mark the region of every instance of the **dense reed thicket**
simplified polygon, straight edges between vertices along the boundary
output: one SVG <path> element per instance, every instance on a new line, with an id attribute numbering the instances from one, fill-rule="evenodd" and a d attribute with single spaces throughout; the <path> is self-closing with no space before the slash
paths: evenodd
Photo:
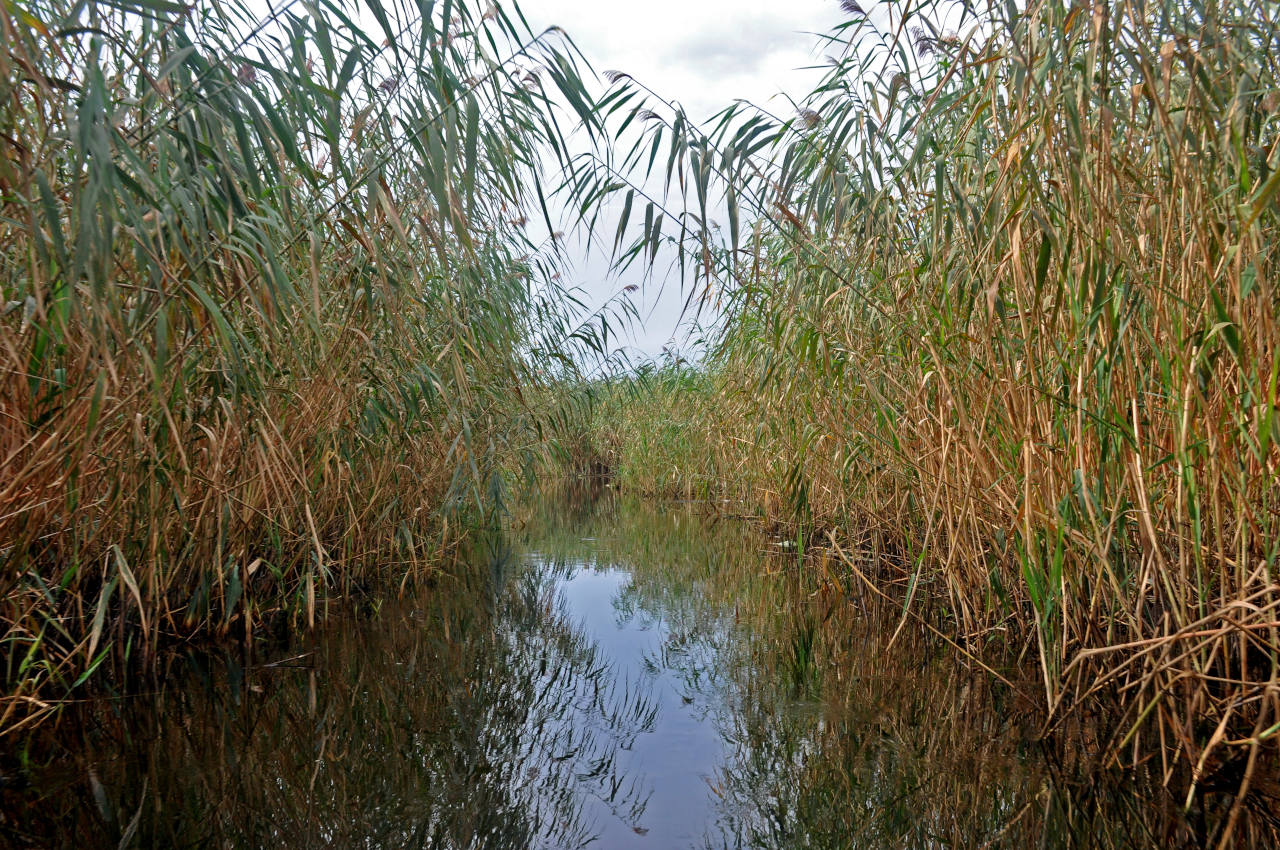
<path id="1" fill-rule="evenodd" d="M 380 579 L 403 580 L 439 553 L 465 514 L 499 499 L 503 473 L 543 452 L 549 431 L 577 425 L 566 398 L 599 390 L 576 371 L 585 351 L 604 352 L 609 322 L 582 324 L 558 276 L 560 241 L 527 236 L 527 216 L 568 207 L 593 228 L 614 203 L 619 265 L 654 263 L 670 246 L 696 280 L 689 302 L 718 311 L 707 363 L 655 371 L 602 408 L 584 458 L 643 490 L 747 499 L 769 518 L 828 533 L 853 577 L 901 584 L 905 619 L 927 600 L 945 606 L 952 640 L 971 657 L 1022 650 L 1038 660 L 1049 727 L 1105 705 L 1111 759 L 1153 769 L 1192 799 L 1207 775 L 1228 776 L 1242 793 L 1272 777 L 1280 733 L 1280 413 L 1280 257 L 1280 27 L 1267 0 L 1032 0 L 1026 3 L 891 0 L 868 10 L 846 0 L 847 22 L 825 38 L 831 69 L 792 116 L 739 102 L 703 128 L 622 72 L 599 100 L 581 80 L 572 45 L 557 32 L 534 35 L 515 8 L 460 2 L 282 4 L 260 17 L 241 5 L 20 0 L 0 7 L 0 363 L 0 640 L 5 692 L 0 730 L 36 719 L 100 668 L 150 662 L 162 644 L 204 632 L 248 635 L 266 618 L 313 623 L 324 600 Z M 542 187 L 543 162 L 568 166 L 561 202 Z M 614 143 L 574 157 L 571 130 Z"/>
<path id="2" fill-rule="evenodd" d="M 593 338 L 558 281 L 558 243 L 532 244 L 524 217 L 548 207 L 541 169 L 566 150 L 559 120 L 591 127 L 572 44 L 559 32 L 531 33 L 517 10 L 429 0 L 398 6 L 340 0 L 258 6 L 137 0 L 83 3 L 21 0 L 0 7 L 0 301 L 0 641 L 5 699 L 0 729 L 38 716 L 97 669 L 147 661 L 167 641 L 199 633 L 251 634 L 257 623 L 282 612 L 311 625 L 323 600 L 385 575 L 397 582 L 434 558 L 451 536 L 451 517 L 494 502 L 502 473 L 536 452 L 540 412 L 525 400 L 547 375 L 564 376 Z"/>
<path id="3" fill-rule="evenodd" d="M 667 195 L 613 187 L 632 219 L 646 218 L 622 260 L 651 258 L 664 241 L 675 242 L 700 278 L 697 299 L 720 301 L 724 330 L 696 380 L 672 376 L 600 417 L 600 439 L 630 487 L 707 492 L 749 500 L 774 518 L 832 531 L 855 564 L 899 568 L 907 610 L 928 596 L 948 607 L 957 641 L 978 650 L 993 643 L 1026 647 L 1041 666 L 1044 706 L 1052 724 L 1103 700 L 1115 734 L 1104 746 L 1121 764 L 1155 757 L 1166 782 L 1179 775 L 1190 800 L 1201 777 L 1221 768 L 1245 791 L 1276 758 L 1280 722 L 1279 449 L 1280 295 L 1276 288 L 1280 215 L 1280 28 L 1275 4 L 1245 1 L 942 3 L 927 1 L 844 7 L 850 18 L 824 45 L 832 64 L 821 86 L 786 117 L 740 103 L 703 130 L 620 74 L 609 102 L 636 142 L 618 162 L 582 162 L 581 180 L 602 185 L 630 164 L 667 185 Z M 679 447 L 656 453 L 649 449 L 675 430 Z"/>

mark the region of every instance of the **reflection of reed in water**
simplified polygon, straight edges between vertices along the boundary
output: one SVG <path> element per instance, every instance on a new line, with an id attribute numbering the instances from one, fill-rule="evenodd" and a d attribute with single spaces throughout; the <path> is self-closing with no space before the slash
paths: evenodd
<path id="1" fill-rule="evenodd" d="M 716 724 L 728 747 L 728 760 L 707 782 L 716 808 L 705 834 L 706 847 L 799 848 L 887 847 L 1211 847 L 1233 798 L 1208 788 L 1198 809 L 1184 813 L 1156 763 L 1141 771 L 1111 774 L 1094 763 L 1106 718 L 1041 742 L 1036 711 L 992 676 L 972 674 L 929 632 L 908 626 L 891 642 L 903 615 L 900 603 L 866 595 L 831 562 L 762 555 L 763 542 L 738 523 L 701 523 L 689 511 L 602 502 L 530 521 L 526 536 L 537 545 L 536 570 L 503 556 L 414 600 L 382 610 L 372 623 L 333 630 L 310 654 L 279 666 L 242 668 L 231 658 L 213 670 L 191 659 L 185 681 L 150 700 L 87 707 L 47 741 L 37 761 L 68 763 L 62 775 L 46 770 L 39 788 L 23 789 L 0 778 L 0 843 L 36 845 L 114 846 L 132 828 L 136 846 L 423 846 L 444 848 L 579 847 L 599 834 L 597 817 L 619 818 L 638 831 L 651 789 L 620 754 L 655 724 L 656 702 L 644 673 L 633 682 L 612 668 L 568 615 L 555 585 L 584 563 L 626 565 L 630 579 L 612 602 L 615 620 L 662 625 L 665 637 L 644 661 Z M 1259 846 L 1277 846 L 1272 810 L 1248 808 L 1238 833 Z M 1023 683 L 1012 660 L 1003 670 L 1015 688 Z"/>
<path id="2" fill-rule="evenodd" d="M 708 848 L 993 848 L 1185 848 L 1215 846 L 1234 799 L 1230 794 L 1204 793 L 1200 809 L 1187 812 L 1159 769 L 1112 771 L 1097 762 L 1096 740 L 1105 722 L 1043 740 L 1041 718 L 1034 705 L 991 677 L 966 670 L 950 648 L 925 631 L 908 629 L 891 639 L 902 619 L 901 605 L 874 598 L 847 596 L 817 577 L 825 570 L 811 562 L 807 571 L 778 577 L 798 605 L 772 612 L 761 610 L 743 625 L 730 690 L 737 692 L 725 731 L 734 753 L 715 779 L 721 814 L 705 842 Z M 1277 846 L 1276 815 L 1261 801 L 1251 806 L 1238 827 L 1249 839 L 1237 846 Z M 797 678 L 797 645 L 808 645 L 814 669 L 816 698 L 797 705 L 791 685 Z"/>
<path id="3" fill-rule="evenodd" d="M 134 846 L 427 847 L 440 848 L 580 848 L 594 837 L 582 811 L 583 794 L 598 795 L 620 816 L 635 821 L 644 807 L 643 788 L 617 771 L 612 755 L 652 722 L 653 709 L 636 683 L 614 683 L 593 648 L 556 613 L 549 583 L 526 574 L 495 600 L 487 581 L 458 581 L 406 604 L 384 606 L 373 622 L 346 624 L 321 637 L 313 651 L 279 664 L 246 667 L 230 656 L 211 667 L 193 656 L 170 671 L 171 686 L 153 696 L 88 706 L 38 746 L 47 769 L 28 772 L 35 785 L 1 787 L 0 843 L 85 847 L 117 846 L 124 837 Z"/>
<path id="4" fill-rule="evenodd" d="M 965 668 L 956 653 L 923 628 L 907 627 L 891 642 L 902 619 L 902 604 L 862 593 L 855 578 L 837 574 L 840 565 L 817 557 L 801 563 L 791 553 L 762 554 L 763 542 L 738 522 L 698 522 L 692 512 L 635 501 L 604 501 L 580 509 L 570 524 L 553 513 L 533 532 L 546 550 L 569 563 L 597 551 L 603 561 L 627 566 L 632 579 L 614 602 L 617 619 L 664 622 L 672 633 L 650 663 L 680 676 L 686 693 L 711 710 L 733 755 L 708 784 L 719 810 L 704 839 L 707 847 L 797 848 L 928 847 L 1156 848 L 1214 846 L 1234 800 L 1232 783 L 1208 789 L 1190 812 L 1183 812 L 1177 775 L 1166 779 L 1158 763 L 1139 770 L 1113 771 L 1098 763 L 1101 737 L 1109 733 L 1107 718 L 1101 716 L 1042 740 L 1041 716 L 1034 706 L 994 678 Z M 1273 793 L 1247 800 L 1237 846 L 1280 846 Z M 1016 686 L 1023 682 L 1015 656 L 1003 670 Z"/>
<path id="5" fill-rule="evenodd" d="M 555 571 L 540 563 L 521 577 L 504 634 L 510 653 L 524 657 L 526 666 L 535 673 L 526 696 L 529 708 L 518 737 L 523 743 L 517 758 L 526 768 L 528 779 L 539 781 L 542 792 L 530 804 L 542 810 L 544 823 L 557 816 L 555 806 L 548 807 L 545 801 L 557 801 L 568 792 L 581 818 L 582 795 L 592 795 L 614 817 L 636 827 L 644 813 L 648 792 L 642 776 L 627 776 L 616 760 L 618 752 L 631 749 L 636 736 L 651 730 L 658 710 L 644 684 L 619 678 L 597 648 L 567 616 L 562 599 L 555 595 Z M 545 836 L 547 847 L 562 847 L 562 838 L 553 833 Z M 591 824 L 583 822 L 584 834 L 592 838 Z"/>

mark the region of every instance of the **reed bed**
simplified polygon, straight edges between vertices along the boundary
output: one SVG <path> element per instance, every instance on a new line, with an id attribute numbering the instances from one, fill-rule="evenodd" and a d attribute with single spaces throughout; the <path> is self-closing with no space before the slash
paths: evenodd
<path id="1" fill-rule="evenodd" d="M 566 149 L 561 124 L 591 127 L 574 47 L 561 32 L 531 33 L 516 7 L 482 9 L 473 3 L 280 2 L 268 9 L 204 2 L 20 0 L 0 7 L 0 303 L 0 679 L 0 730 L 12 731 L 49 713 L 104 667 L 119 687 L 123 670 L 154 665 L 160 646 L 204 635 L 250 636 L 266 622 L 314 626 L 328 599 L 419 572 L 501 497 L 502 475 L 537 453 L 540 410 L 529 400 L 550 373 L 563 380 L 594 339 L 559 279 L 560 242 L 530 237 L 526 211 L 548 209 L 542 170 Z"/>
<path id="2" fill-rule="evenodd" d="M 101 670 L 155 666 L 160 646 L 210 633 L 249 637 L 267 621 L 315 625 L 329 597 L 412 576 L 502 498 L 504 475 L 553 449 L 648 491 L 743 500 L 765 518 L 838 543 L 848 575 L 900 592 L 904 621 L 930 602 L 945 609 L 947 638 L 971 659 L 1009 651 L 1036 659 L 1045 732 L 1102 708 L 1111 721 L 1094 747 L 1111 761 L 1153 771 L 1191 806 L 1210 777 L 1237 790 L 1220 837 L 1227 845 L 1280 742 L 1280 486 L 1280 301 L 1275 286 L 1280 218 L 1280 28 L 1266 0 L 979 3 L 895 0 L 867 9 L 845 0 L 846 22 L 822 40 L 831 66 L 820 85 L 785 115 L 740 102 L 703 127 L 620 71 L 595 99 L 572 44 L 559 32 L 532 33 L 515 6 L 283 1 L 258 18 L 237 5 L 21 0 L 0 7 L 0 363 L 0 641 L 5 691 L 0 728 L 11 731 L 44 716 Z M 563 205 L 591 226 L 616 201 L 618 266 L 651 265 L 671 247 L 694 279 L 689 308 L 719 310 L 706 363 L 662 368 L 625 388 L 583 379 L 580 364 L 607 351 L 609 319 L 582 321 L 574 296 L 559 283 L 563 241 L 531 237 L 527 219 Z M 543 163 L 567 168 L 563 185 L 545 186 Z M 588 446 L 567 439 L 594 409 Z M 573 131 L 602 144 L 571 158 Z"/>
<path id="3" fill-rule="evenodd" d="M 1229 777 L 1239 792 L 1234 824 L 1262 765 L 1275 762 L 1280 728 L 1279 417 L 1280 297 L 1276 290 L 1280 176 L 1280 34 L 1274 4 L 1255 2 L 1031 2 L 1024 4 L 907 2 L 844 6 L 849 19 L 823 43 L 831 66 L 822 84 L 786 116 L 740 103 L 703 128 L 623 74 L 615 75 L 612 116 L 634 139 L 615 159 L 580 162 L 581 180 L 601 184 L 632 167 L 649 176 L 617 189 L 631 218 L 619 263 L 645 263 L 672 244 L 699 278 L 693 301 L 720 305 L 724 329 L 699 372 L 697 394 L 675 392 L 676 378 L 611 408 L 596 421 L 623 484 L 660 492 L 678 477 L 685 487 L 746 500 L 762 515 L 841 540 L 851 565 L 898 588 L 906 618 L 927 599 L 946 607 L 951 637 L 968 652 L 1013 649 L 1037 660 L 1046 729 L 1098 707 L 1115 725 L 1095 746 L 1114 763 L 1151 767 L 1191 805 L 1205 776 Z M 672 454 L 638 452 L 672 429 L 695 444 Z"/>

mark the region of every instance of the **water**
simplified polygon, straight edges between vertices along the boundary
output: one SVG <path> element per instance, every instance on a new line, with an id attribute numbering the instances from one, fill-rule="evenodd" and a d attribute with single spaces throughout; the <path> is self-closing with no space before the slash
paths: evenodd
<path id="1" fill-rule="evenodd" d="M 701 520 L 696 507 L 603 501 L 546 507 L 502 545 L 489 545 L 401 599 L 369 600 L 305 645 L 277 649 L 266 657 L 178 655 L 155 692 L 81 706 L 0 758 L 0 845 L 68 847 L 159 847 L 720 848 L 1190 846 L 1207 839 L 1230 801 L 1209 795 L 1203 809 L 1184 817 L 1152 776 L 1097 773 L 1087 735 L 1050 747 L 1038 742 L 1036 714 L 1027 698 L 961 665 L 948 647 L 910 629 L 890 643 L 901 609 L 877 604 L 822 561 L 799 562 L 738 522 Z"/>

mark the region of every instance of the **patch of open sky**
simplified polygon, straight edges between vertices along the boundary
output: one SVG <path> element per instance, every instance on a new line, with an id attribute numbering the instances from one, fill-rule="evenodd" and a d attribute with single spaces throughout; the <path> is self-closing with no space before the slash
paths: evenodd
<path id="1" fill-rule="evenodd" d="M 786 4 L 716 0 L 584 4 L 570 0 L 528 0 L 520 5 L 535 32 L 554 25 L 564 29 L 597 72 L 619 71 L 629 75 L 662 97 L 679 103 L 693 120 L 706 121 L 737 98 L 774 107 L 790 115 L 790 99 L 809 91 L 824 71 L 820 40 L 814 34 L 827 31 L 848 16 L 834 0 L 798 0 Z M 613 345 L 627 349 L 634 359 L 656 358 L 667 352 L 694 359 L 700 356 L 701 342 L 718 321 L 713 298 L 699 314 L 687 307 L 693 275 L 687 268 L 682 275 L 674 250 L 659 251 L 650 274 L 638 263 L 618 274 L 611 269 L 611 252 L 622 204 L 620 196 L 600 216 L 593 242 L 581 237 L 569 242 L 571 282 L 580 287 L 588 310 L 598 310 L 624 287 L 635 285 L 638 318 Z M 660 198 L 662 187 L 652 180 L 642 185 Z"/>

